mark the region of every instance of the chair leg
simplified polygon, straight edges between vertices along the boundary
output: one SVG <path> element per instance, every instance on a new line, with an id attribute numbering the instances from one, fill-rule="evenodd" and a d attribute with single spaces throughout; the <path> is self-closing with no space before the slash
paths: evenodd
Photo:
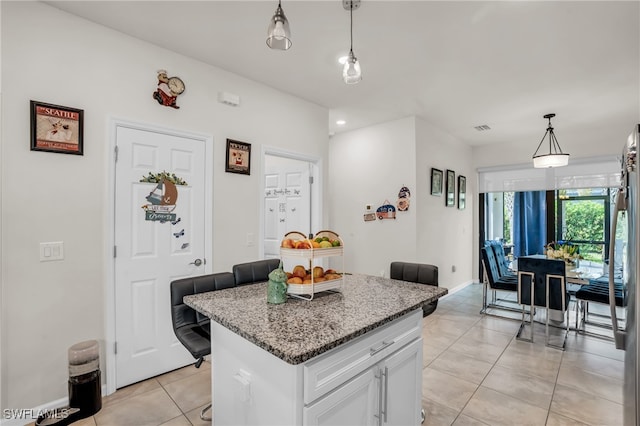
<path id="1" fill-rule="evenodd" d="M 545 345 L 552 348 L 559 349 L 564 351 L 566 347 L 566 340 L 568 335 L 569 329 L 569 317 L 568 310 L 565 310 L 564 314 L 566 325 L 563 336 L 561 345 L 555 345 L 550 343 L 549 328 L 549 322 L 550 310 L 547 306 L 546 311 L 546 320 L 545 329 L 546 338 Z"/>
<path id="2" fill-rule="evenodd" d="M 482 294 L 482 308 L 480 313 L 482 314 L 486 313 L 487 309 L 487 283 L 485 282 L 483 283 Z"/>
<path id="3" fill-rule="evenodd" d="M 195 363 L 196 364 L 194 364 L 196 368 L 200 368 L 200 367 L 204 360 L 204 357 L 200 357 Z"/>
<path id="4" fill-rule="evenodd" d="M 530 312 L 534 312 L 534 308 L 533 304 L 529 306 L 530 309 L 528 313 L 525 308 L 526 305 L 522 305 L 522 313 L 521 324 L 515 339 L 533 343 L 534 339 L 533 328 L 534 327 L 533 314 Z M 522 334 L 525 328 L 526 324 L 525 318 L 525 314 L 529 314 L 529 318 L 530 336 L 529 338 L 523 337 L 522 338 Z M 531 300 L 533 301 L 533 297 Z"/>
<path id="5" fill-rule="evenodd" d="M 200 418 L 205 421 L 212 421 L 212 417 L 209 417 L 204 414 L 212 408 L 212 403 L 210 403 L 201 411 L 200 416 Z"/>

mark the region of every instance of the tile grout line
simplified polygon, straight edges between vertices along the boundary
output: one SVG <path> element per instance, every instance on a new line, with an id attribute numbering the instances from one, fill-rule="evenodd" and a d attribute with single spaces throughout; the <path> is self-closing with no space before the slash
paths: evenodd
<path id="1" fill-rule="evenodd" d="M 459 417 L 463 412 L 466 407 L 476 394 L 486 379 L 497 364 L 499 360 L 504 354 L 507 349 L 515 337 L 514 335 L 494 362 L 491 368 L 486 374 L 482 380 L 477 386 L 475 390 L 471 396 L 464 405 L 454 420 L 454 424 Z M 480 420 L 473 417 L 469 416 L 471 418 L 485 424 L 484 422 Z"/>

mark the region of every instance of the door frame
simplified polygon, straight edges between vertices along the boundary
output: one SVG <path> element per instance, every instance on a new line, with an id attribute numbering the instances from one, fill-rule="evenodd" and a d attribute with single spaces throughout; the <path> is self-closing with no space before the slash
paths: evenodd
<path id="1" fill-rule="evenodd" d="M 265 192 L 265 184 L 264 180 L 265 166 L 265 156 L 268 155 L 308 162 L 312 165 L 312 174 L 314 181 L 311 187 L 311 229 L 318 231 L 322 230 L 324 222 L 323 213 L 323 167 L 322 158 L 317 156 L 307 155 L 270 146 L 263 145 L 261 151 L 259 196 L 261 200 L 259 210 L 260 219 L 259 222 L 259 258 L 264 259 L 264 240 L 265 220 L 264 222 L 265 209 L 263 200 Z"/>
<path id="2" fill-rule="evenodd" d="M 202 141 L 205 145 L 205 219 L 205 235 L 210 237 L 205 239 L 205 259 L 209 260 L 205 265 L 204 273 L 208 274 L 212 272 L 213 210 L 213 136 L 154 125 L 149 123 L 135 122 L 113 117 L 109 119 L 107 153 L 108 164 L 107 185 L 108 183 L 106 205 L 111 207 L 106 209 L 106 234 L 104 251 L 105 259 L 106 282 L 104 295 L 105 299 L 105 338 L 104 345 L 106 377 L 106 396 L 116 391 L 116 357 L 115 353 L 116 329 L 115 266 L 114 249 L 115 243 L 115 201 L 116 157 L 117 127 L 124 127 L 136 130 L 147 131 L 188 138 Z"/>

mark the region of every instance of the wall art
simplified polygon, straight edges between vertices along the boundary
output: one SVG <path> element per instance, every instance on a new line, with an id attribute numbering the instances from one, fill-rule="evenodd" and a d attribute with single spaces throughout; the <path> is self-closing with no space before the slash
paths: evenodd
<path id="1" fill-rule="evenodd" d="M 31 151 L 42 151 L 71 154 L 79 155 L 83 155 L 83 110 L 30 100 L 31 118 Z"/>
<path id="2" fill-rule="evenodd" d="M 431 195 L 438 196 L 442 196 L 443 180 L 443 171 L 435 168 L 431 168 Z"/>
<path id="3" fill-rule="evenodd" d="M 447 170 L 446 175 L 446 198 L 445 202 L 447 207 L 451 207 L 455 205 L 455 172 L 451 170 Z"/>
<path id="4" fill-rule="evenodd" d="M 458 179 L 458 209 L 462 210 L 465 209 L 466 203 L 466 177 L 459 174 Z"/>
<path id="5" fill-rule="evenodd" d="M 166 70 L 158 70 L 157 75 L 157 88 L 155 92 L 153 92 L 153 98 L 161 105 L 167 106 L 176 109 L 180 108 L 176 103 L 177 97 L 185 91 L 185 83 L 177 76 L 168 77 Z"/>
<path id="6" fill-rule="evenodd" d="M 398 211 L 406 211 L 409 209 L 410 201 L 410 195 L 411 197 L 410 191 L 407 186 L 403 186 L 400 190 L 398 194 L 397 207 Z"/>
<path id="7" fill-rule="evenodd" d="M 145 212 L 145 220 L 150 221 L 158 221 L 163 223 L 168 221 L 177 224 L 180 220 L 173 211 L 175 210 L 177 204 L 178 194 L 177 186 L 186 186 L 187 182 L 177 176 L 173 173 L 164 172 L 156 173 L 149 172 L 148 175 L 140 179 L 140 182 L 156 184 L 146 198 L 147 204 L 142 205 L 142 208 Z"/>
<path id="8" fill-rule="evenodd" d="M 226 172 L 250 175 L 251 144 L 229 139 L 227 139 L 226 156 L 226 163 L 225 170 Z"/>
<path id="9" fill-rule="evenodd" d="M 386 219 L 396 219 L 396 209 L 393 205 L 392 206 L 388 200 L 385 200 L 383 205 L 377 208 L 376 212 L 376 216 L 381 220 Z"/>

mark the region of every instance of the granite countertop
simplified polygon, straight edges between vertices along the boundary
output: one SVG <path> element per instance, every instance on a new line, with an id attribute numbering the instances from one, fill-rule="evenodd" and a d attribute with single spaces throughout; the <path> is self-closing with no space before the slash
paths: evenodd
<path id="1" fill-rule="evenodd" d="M 355 274 L 346 276 L 340 293 L 319 293 L 310 301 L 297 299 L 289 297 L 285 303 L 278 305 L 267 304 L 267 283 L 251 284 L 213 292 L 209 292 L 185 297 L 183 302 L 232 331 L 290 364 L 299 364 L 436 300 L 448 292 L 445 288 L 407 282 L 372 276 Z"/>

